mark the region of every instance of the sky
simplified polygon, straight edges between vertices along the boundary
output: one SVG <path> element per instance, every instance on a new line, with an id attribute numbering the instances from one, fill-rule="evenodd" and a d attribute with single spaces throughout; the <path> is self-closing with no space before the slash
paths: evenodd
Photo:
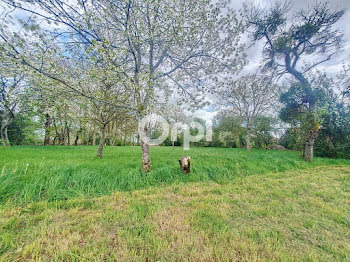
<path id="1" fill-rule="evenodd" d="M 342 63 L 350 61 L 350 26 L 349 28 L 350 20 L 350 0 L 330 0 L 332 6 L 337 7 L 348 9 L 345 13 L 341 20 L 337 22 L 336 27 L 343 30 L 344 36 L 345 41 L 346 41 L 343 52 L 337 56 L 334 56 L 332 60 L 321 65 L 317 68 L 324 70 L 328 73 L 333 73 L 338 71 L 342 67 Z M 258 43 L 258 44 L 246 50 L 248 57 L 249 63 L 246 68 L 247 71 L 254 71 L 254 68 L 256 68 L 261 60 L 262 43 Z M 315 0 L 292 0 L 293 5 L 295 9 L 306 8 L 316 2 Z M 263 6 L 267 6 L 274 2 L 269 0 L 257 0 L 253 3 Z M 242 5 L 245 0 L 232 0 L 232 4 L 233 8 L 238 9 Z M 318 2 L 326 2 L 326 0 L 318 0 Z"/>
<path id="2" fill-rule="evenodd" d="M 349 25 L 350 19 L 350 0 L 329 0 L 334 7 L 338 7 L 348 9 L 345 13 L 341 20 L 337 22 L 336 27 L 337 27 L 343 30 L 345 42 L 344 50 L 338 55 L 334 56 L 332 60 L 318 66 L 317 69 L 323 70 L 328 74 L 333 75 L 337 73 L 341 70 L 343 63 L 349 63 L 350 59 L 350 29 Z M 256 71 L 262 59 L 262 52 L 263 42 L 255 44 L 253 47 L 246 49 L 247 59 L 249 62 L 243 70 L 241 74 L 248 74 Z M 256 5 L 263 7 L 267 7 L 276 1 L 273 0 L 231 0 L 231 7 L 237 11 L 241 8 L 243 3 L 247 1 Z M 212 105 L 195 112 L 195 116 L 196 116 L 205 120 L 211 120 L 216 114 Z M 291 0 L 293 5 L 294 10 L 307 7 L 314 4 L 316 0 Z M 18 11 L 20 12 L 15 15 L 19 17 L 25 16 L 25 12 Z M 248 39 L 247 34 L 244 34 L 241 39 Z M 328 0 L 318 0 L 318 2 L 325 2 Z M 212 98 L 208 97 L 208 100 L 212 102 Z M 3 10 L 0 3 L 0 11 Z M 246 45 L 251 45 L 247 41 Z"/>
<path id="3" fill-rule="evenodd" d="M 340 72 L 342 67 L 343 63 L 350 63 L 350 0 L 329 0 L 334 7 L 338 7 L 347 9 L 341 20 L 336 23 L 335 26 L 343 31 L 344 35 L 345 44 L 344 49 L 339 55 L 334 56 L 331 60 L 320 65 L 316 68 L 318 69 L 327 73 L 327 74 L 334 75 Z M 246 74 L 250 73 L 255 72 L 259 65 L 262 59 L 262 52 L 263 44 L 264 43 L 260 42 L 248 49 L 246 49 L 247 59 L 249 62 L 245 68 L 243 69 L 242 74 Z M 213 107 L 210 106 L 196 112 L 195 115 L 206 120 L 211 120 L 215 116 L 217 112 L 213 111 Z M 297 10 L 302 8 L 306 8 L 316 2 L 315 0 L 292 0 L 293 10 Z M 266 0 L 249 1 L 254 4 L 262 7 L 266 7 L 270 5 L 276 1 Z M 242 5 L 247 0 L 232 0 L 231 6 L 236 10 L 240 9 Z M 319 3 L 326 2 L 326 0 L 318 0 Z M 248 38 L 245 34 L 242 38 Z"/>

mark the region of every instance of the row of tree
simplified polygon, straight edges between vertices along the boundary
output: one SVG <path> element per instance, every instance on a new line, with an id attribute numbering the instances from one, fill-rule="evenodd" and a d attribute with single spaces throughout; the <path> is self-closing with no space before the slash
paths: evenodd
<path id="1" fill-rule="evenodd" d="M 314 143 L 321 133 L 335 150 L 340 142 L 339 132 L 347 132 L 340 123 L 347 123 L 345 117 L 349 110 L 348 70 L 344 69 L 342 83 L 329 77 L 313 73 L 317 66 L 329 60 L 340 51 L 343 43 L 342 33 L 333 26 L 344 14 L 344 10 L 332 10 L 329 4 L 320 4 L 293 14 L 295 22 L 289 23 L 290 3 L 276 3 L 269 10 L 245 5 L 239 14 L 230 8 L 230 1 L 198 0 L 194 1 L 172 0 L 105 0 L 93 1 L 79 0 L 64 2 L 57 0 L 44 1 L 3 0 L 0 32 L 1 100 L 1 139 L 5 145 L 13 144 L 35 143 L 35 133 L 42 133 L 44 145 L 99 144 L 98 156 L 102 157 L 104 144 L 140 144 L 142 149 L 142 169 L 148 172 L 151 168 L 149 146 L 137 137 L 137 122 L 152 111 L 162 114 L 171 122 L 186 121 L 186 110 L 196 110 L 208 104 L 208 94 L 214 97 L 215 102 L 223 111 L 215 136 L 220 137 L 221 145 L 246 145 L 249 151 L 252 146 L 262 146 L 276 141 L 272 133 L 275 123 L 267 116 L 275 115 L 282 108 L 280 118 L 291 125 L 283 139 L 287 143 L 295 143 L 291 147 L 302 147 L 306 161 L 312 161 Z M 258 73 L 241 77 L 236 76 L 247 63 L 241 37 L 243 33 L 249 33 L 252 45 L 259 41 L 265 42 L 263 52 L 264 60 Z M 332 93 L 332 87 L 339 84 L 344 90 Z M 285 79 L 284 84 L 278 80 L 289 74 L 293 79 Z M 151 134 L 153 128 L 145 126 L 145 132 Z M 321 58 L 315 61 L 307 58 L 311 56 Z M 329 135 L 322 134 L 327 126 Z M 232 124 L 233 130 L 226 129 Z"/>
<path id="2" fill-rule="evenodd" d="M 166 1 L 162 0 L 82 1 L 63 2 L 58 0 L 50 1 L 12 1 L 3 1 L 5 11 L 1 30 L 2 46 L 2 54 L 24 68 L 26 75 L 30 74 L 28 82 L 39 82 L 40 89 L 47 90 L 46 94 L 54 96 L 55 103 L 62 98 L 68 107 L 77 107 L 76 111 L 83 110 L 87 120 L 98 126 L 100 134 L 100 146 L 98 154 L 101 158 L 107 126 L 114 121 L 131 118 L 139 120 L 149 113 L 160 108 L 168 100 L 171 93 L 176 93 L 182 103 L 190 102 L 196 107 L 202 106 L 203 102 L 201 93 L 208 86 L 203 83 L 209 81 L 215 73 L 224 70 L 234 73 L 242 64 L 239 53 L 239 35 L 243 27 L 236 17 L 236 12 L 230 9 L 227 1 L 213 2 L 205 0 L 193 1 L 172 0 Z M 141 141 L 142 153 L 142 170 L 149 171 L 151 167 L 149 145 Z M 46 102 L 52 100 L 42 96 L 39 101 L 46 103 L 41 107 L 48 115 L 52 105 Z M 20 25 L 10 16 L 17 11 L 27 14 L 20 18 Z M 61 127 L 61 135 L 68 128 L 65 122 Z M 68 113 L 64 108 L 62 114 Z"/>

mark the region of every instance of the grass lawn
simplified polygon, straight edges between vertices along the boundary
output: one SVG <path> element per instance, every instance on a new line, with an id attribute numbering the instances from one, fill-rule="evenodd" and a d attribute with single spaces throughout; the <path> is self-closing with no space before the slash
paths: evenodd
<path id="1" fill-rule="evenodd" d="M 106 147 L 103 160 L 95 158 L 97 147 L 13 147 L 0 149 L 0 261 L 40 260 L 45 261 L 272 261 L 350 261 L 350 161 L 316 158 L 312 164 L 304 162 L 295 152 L 255 150 L 249 153 L 242 149 L 204 148 L 193 148 L 186 152 L 179 148 L 161 147 L 151 148 L 153 171 L 147 175 L 140 172 L 141 150 L 137 147 Z M 180 172 L 177 159 L 185 155 L 192 156 L 192 173 L 186 176 Z"/>

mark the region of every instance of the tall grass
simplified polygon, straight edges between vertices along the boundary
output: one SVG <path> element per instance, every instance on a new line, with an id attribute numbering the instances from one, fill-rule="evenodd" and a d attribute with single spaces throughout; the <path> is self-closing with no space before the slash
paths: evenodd
<path id="1" fill-rule="evenodd" d="M 224 183 L 239 176 L 257 175 L 296 169 L 301 169 L 312 166 L 336 164 L 349 164 L 350 161 L 316 158 L 313 164 L 307 163 L 302 160 L 298 153 L 289 151 L 278 151 L 256 150 L 248 152 L 243 149 L 213 148 L 193 148 L 189 151 L 185 151 L 181 148 L 159 147 L 151 148 L 152 164 L 152 171 L 146 175 L 140 171 L 141 151 L 139 147 L 106 147 L 103 160 L 95 157 L 97 148 L 92 146 L 80 147 L 22 147 L 0 148 L 0 204 L 16 204 L 20 205 L 42 200 L 52 201 L 68 199 L 81 196 L 88 197 L 106 195 L 116 191 L 128 191 L 167 184 L 206 181 L 213 181 L 217 183 Z M 178 164 L 178 158 L 189 154 L 192 158 L 192 172 L 188 176 L 181 173 Z"/>
<path id="2" fill-rule="evenodd" d="M 350 205 L 350 161 L 316 158 L 313 163 L 305 163 L 296 152 L 255 150 L 248 152 L 242 149 L 194 148 L 186 152 L 179 148 L 161 147 L 151 148 L 153 170 L 150 174 L 140 173 L 141 152 L 139 147 L 107 147 L 103 159 L 96 159 L 96 147 L 13 147 L 0 149 L 0 261 L 210 261 L 350 261 Z M 181 173 L 177 159 L 185 155 L 192 156 L 192 173 L 187 175 Z"/>

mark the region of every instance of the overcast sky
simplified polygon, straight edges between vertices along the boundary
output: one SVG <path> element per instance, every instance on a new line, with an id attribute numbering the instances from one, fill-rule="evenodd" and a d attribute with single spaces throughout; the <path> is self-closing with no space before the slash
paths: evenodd
<path id="1" fill-rule="evenodd" d="M 319 66 L 318 69 L 323 69 L 327 72 L 331 73 L 338 72 L 341 67 L 343 62 L 347 63 L 350 58 L 350 13 L 348 9 L 341 19 L 335 26 L 344 31 L 344 37 L 346 41 L 344 51 L 338 55 L 334 56 L 332 60 Z M 262 44 L 258 45 L 251 48 L 247 50 L 249 64 L 246 69 L 250 71 L 254 67 L 258 66 L 261 59 Z M 305 8 L 312 5 L 317 1 L 314 0 L 292 0 L 293 5 L 295 9 Z M 350 9 L 350 0 L 330 0 L 332 6 L 341 8 Z M 270 0 L 257 0 L 253 3 L 263 6 L 267 6 L 274 2 Z M 243 0 L 232 0 L 232 4 L 235 9 L 239 9 L 243 2 L 246 2 Z M 327 2 L 324 0 L 320 0 L 317 2 Z"/>
<path id="2" fill-rule="evenodd" d="M 329 1 L 333 7 L 343 8 L 347 9 L 344 15 L 341 19 L 335 26 L 343 31 L 344 35 L 345 42 L 344 50 L 339 54 L 333 57 L 332 60 L 318 66 L 317 69 L 323 70 L 327 73 L 331 75 L 338 73 L 341 69 L 343 63 L 349 63 L 350 59 L 350 0 L 329 0 Z M 244 74 L 252 72 L 255 72 L 260 63 L 262 59 L 261 55 L 262 51 L 263 41 L 246 50 L 247 58 L 249 62 L 242 72 Z M 208 107 L 197 111 L 195 115 L 201 118 L 208 120 L 212 119 L 216 112 L 213 111 L 213 105 Z M 314 5 L 315 0 L 292 0 L 294 10 Z M 274 0 L 248 0 L 249 2 L 262 7 L 267 7 L 276 1 Z M 243 3 L 247 1 L 247 0 L 232 0 L 231 6 L 238 11 L 242 6 Z M 25 16 L 25 12 L 19 11 L 16 15 L 17 18 L 21 18 Z M 318 0 L 318 2 L 326 2 L 326 0 Z M 3 10 L 0 3 L 0 11 Z M 246 35 L 242 38 L 247 38 Z M 248 45 L 251 43 L 247 43 Z"/>
<path id="3" fill-rule="evenodd" d="M 324 71 L 328 74 L 332 75 L 336 74 L 341 71 L 343 63 L 349 64 L 350 60 L 350 0 L 329 0 L 333 7 L 345 8 L 347 10 L 341 20 L 336 23 L 335 26 L 343 31 L 344 35 L 345 43 L 344 50 L 329 61 L 322 64 L 317 67 L 317 69 Z M 246 50 L 247 56 L 249 62 L 247 66 L 243 69 L 243 74 L 253 72 L 257 69 L 262 59 L 262 50 L 263 44 L 261 42 Z M 216 113 L 212 109 L 212 107 L 208 107 L 204 109 L 196 111 L 196 115 L 199 117 L 208 120 L 212 119 Z M 314 0 L 292 0 L 294 10 L 297 9 L 306 8 L 313 5 L 316 1 Z M 265 7 L 270 5 L 276 1 L 270 0 L 256 0 L 250 2 L 260 6 Z M 232 0 L 232 7 L 237 10 L 241 7 L 245 0 Z M 318 0 L 319 3 L 327 1 L 325 0 Z"/>

